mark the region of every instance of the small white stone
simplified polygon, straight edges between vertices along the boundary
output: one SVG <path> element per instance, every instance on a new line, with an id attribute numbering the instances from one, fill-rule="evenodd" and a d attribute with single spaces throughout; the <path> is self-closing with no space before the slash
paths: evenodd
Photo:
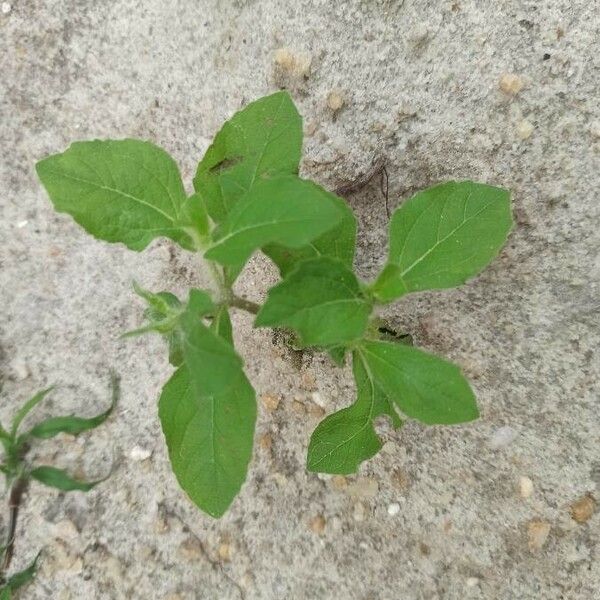
<path id="1" fill-rule="evenodd" d="M 590 124 L 589 131 L 591 135 L 595 138 L 596 138 L 600 139 L 600 121 L 595 121 Z"/>
<path id="2" fill-rule="evenodd" d="M 534 126 L 528 120 L 524 119 L 518 123 L 516 128 L 518 136 L 521 140 L 525 140 L 529 138 L 532 134 L 534 130 Z"/>
<path id="3" fill-rule="evenodd" d="M 28 223 L 28 221 L 27 220 L 23 220 L 17 223 L 17 228 L 24 228 Z"/>
<path id="4" fill-rule="evenodd" d="M 30 374 L 29 368 L 25 361 L 16 357 L 10 364 L 10 368 L 13 373 L 15 378 L 19 381 L 26 379 Z"/>
<path id="5" fill-rule="evenodd" d="M 356 498 L 373 498 L 377 495 L 379 488 L 378 482 L 374 478 L 368 477 L 358 477 L 355 481 L 349 484 L 346 489 L 349 496 Z"/>
<path id="6" fill-rule="evenodd" d="M 398 503 L 392 503 L 388 506 L 387 511 L 390 516 L 394 516 L 398 514 L 400 511 L 400 504 Z"/>
<path id="7" fill-rule="evenodd" d="M 10 3 L 8 2 L 2 2 L 1 9 L 2 13 L 6 15 L 10 13 L 12 8 Z"/>
<path id="8" fill-rule="evenodd" d="M 354 505 L 353 513 L 353 517 L 355 521 L 360 522 L 364 521 L 365 517 L 365 506 L 361 503 L 359 502 Z"/>
<path id="9" fill-rule="evenodd" d="M 136 462 L 140 462 L 149 459 L 153 452 L 149 450 L 140 446 L 135 446 L 130 450 L 129 456 L 132 460 Z"/>
<path id="10" fill-rule="evenodd" d="M 533 494 L 534 488 L 532 480 L 530 478 L 522 475 L 519 479 L 519 491 L 520 495 L 523 499 L 527 499 Z"/>
<path id="11" fill-rule="evenodd" d="M 503 448 L 507 446 L 515 440 L 517 434 L 516 431 L 512 428 L 508 426 L 503 426 L 496 430 L 492 435 L 489 441 L 490 448 L 495 450 Z"/>
<path id="12" fill-rule="evenodd" d="M 311 398 L 313 402 L 322 408 L 326 408 L 326 404 L 327 404 L 319 392 L 314 392 L 311 394 Z"/>
<path id="13" fill-rule="evenodd" d="M 58 522 L 52 526 L 52 530 L 53 536 L 60 539 L 65 540 L 70 540 L 75 539 L 80 535 L 74 523 L 67 519 Z"/>
<path id="14" fill-rule="evenodd" d="M 477 586 L 479 583 L 479 578 L 475 577 L 469 577 L 466 582 L 467 587 L 471 587 L 470 588 Z"/>

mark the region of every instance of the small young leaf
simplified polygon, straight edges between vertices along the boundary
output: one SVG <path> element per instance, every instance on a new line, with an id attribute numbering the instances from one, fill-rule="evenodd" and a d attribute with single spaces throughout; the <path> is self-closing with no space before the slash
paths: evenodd
<path id="1" fill-rule="evenodd" d="M 173 294 L 169 292 L 162 292 L 154 293 L 141 287 L 135 280 L 133 283 L 133 288 L 135 293 L 146 301 L 148 305 L 160 318 L 164 318 L 181 307 L 182 305 L 181 301 Z"/>
<path id="2" fill-rule="evenodd" d="M 263 251 L 278 267 L 283 278 L 300 262 L 313 257 L 324 256 L 338 259 L 351 270 L 353 266 L 357 225 L 355 216 L 345 200 L 332 194 L 331 199 L 341 211 L 342 217 L 340 223 L 332 229 L 311 242 L 310 244 L 299 249 L 290 249 L 278 244 L 270 244 L 264 247 Z"/>
<path id="3" fill-rule="evenodd" d="M 227 219 L 216 230 L 214 236 L 214 244 L 205 254 L 206 259 L 215 260 L 225 265 L 236 267 L 244 264 L 254 250 L 273 242 L 292 248 L 300 248 L 334 227 L 340 221 L 342 214 L 331 194 L 312 182 L 293 176 L 280 176 L 274 178 L 261 180 L 253 185 L 250 191 L 231 211 Z"/>
<path id="4" fill-rule="evenodd" d="M 77 480 L 68 475 L 65 471 L 49 466 L 41 466 L 33 469 L 30 473 L 31 477 L 43 484 L 63 491 L 89 491 L 97 485 L 106 480 L 103 479 L 91 482 L 86 482 Z"/>
<path id="5" fill-rule="evenodd" d="M 348 343 L 362 337 L 365 330 L 372 307 L 371 303 L 363 294 L 354 273 L 338 260 L 324 257 L 303 261 L 279 284 L 270 289 L 267 300 L 259 312 L 255 322 L 256 326 L 289 327 L 298 331 L 302 345 L 328 346 Z"/>
<path id="6" fill-rule="evenodd" d="M 112 412 L 118 399 L 119 391 L 119 380 L 114 374 L 111 378 L 112 396 L 110 407 L 104 412 L 92 418 L 83 418 L 75 416 L 54 417 L 45 420 L 32 428 L 26 435 L 42 439 L 46 439 L 51 438 L 63 432 L 73 435 L 77 435 L 85 431 L 96 428 L 104 422 Z"/>
<path id="7" fill-rule="evenodd" d="M 223 222 L 237 201 L 260 179 L 277 175 L 297 174 L 302 144 L 302 120 L 287 92 L 278 92 L 251 103 L 232 117 L 220 130 L 199 165 L 194 181 L 194 188 L 204 201 L 211 217 L 217 223 Z"/>
<path id="8" fill-rule="evenodd" d="M 41 553 L 38 553 L 34 559 L 26 568 L 10 577 L 6 583 L 6 589 L 10 590 L 10 592 L 15 591 L 29 583 L 36 575 L 37 565 Z M 4 599 L 0 594 L 0 600 Z M 11 598 L 10 594 L 7 598 Z"/>
<path id="9" fill-rule="evenodd" d="M 11 439 L 15 439 L 19 426 L 31 410 L 41 402 L 49 392 L 53 390 L 53 386 L 41 391 L 36 394 L 24 404 L 22 408 L 18 411 L 13 419 L 11 430 Z"/>
<path id="10" fill-rule="evenodd" d="M 219 336 L 231 344 L 233 344 L 233 336 L 232 325 L 226 304 L 219 307 L 211 324 L 211 329 Z"/>
<path id="11" fill-rule="evenodd" d="M 395 212 L 390 223 L 390 245 L 388 263 L 373 286 L 373 292 L 379 300 L 386 302 L 411 292 L 457 286 L 480 272 L 498 253 L 505 241 L 512 225 L 509 192 L 501 188 L 466 181 L 444 183 L 418 193 Z"/>
<path id="12" fill-rule="evenodd" d="M 333 346 L 335 347 L 328 348 L 327 352 L 336 365 L 341 367 L 344 366 L 345 362 L 346 348 L 343 346 Z"/>
<path id="13" fill-rule="evenodd" d="M 51 156 L 37 163 L 37 172 L 57 211 L 69 213 L 84 229 L 97 238 L 110 242 L 122 242 L 132 250 L 141 251 L 155 238 L 163 236 L 171 239 L 188 249 L 193 249 L 193 244 L 187 233 L 178 225 L 186 196 L 177 165 L 167 153 L 151 143 L 130 139 L 115 141 L 104 141 L 98 140 L 74 143 L 64 153 Z"/>
<path id="14" fill-rule="evenodd" d="M 179 483 L 196 505 L 213 517 L 220 517 L 233 501 L 246 477 L 247 467 L 251 457 L 256 411 L 255 394 L 242 369 L 242 362 L 230 343 L 203 325 L 201 321 L 188 314 L 181 321 L 185 337 L 184 348 L 184 363 L 174 374 L 164 387 L 159 402 L 159 414 L 173 469 Z"/>
<path id="15" fill-rule="evenodd" d="M 479 415 L 474 395 L 468 383 L 457 366 L 437 357 L 407 345 L 382 341 L 362 341 L 359 351 L 366 368 L 375 383 L 398 407 L 406 415 L 427 424 L 455 424 L 475 420 Z"/>
<path id="16" fill-rule="evenodd" d="M 373 427 L 373 419 L 383 413 L 391 416 L 395 427 L 400 427 L 401 421 L 390 405 L 386 396 L 371 378 L 359 354 L 355 353 L 353 357 L 353 369 L 357 390 L 357 401 L 350 406 L 328 416 L 320 423 L 312 434 L 309 446 L 307 466 L 310 471 L 334 474 L 350 474 L 356 472 L 360 463 L 374 456 L 381 447 L 381 442 Z"/>
<path id="17" fill-rule="evenodd" d="M 183 205 L 179 224 L 188 232 L 191 238 L 195 241 L 196 245 L 201 245 L 203 241 L 207 238 L 210 232 L 210 223 L 208 214 L 203 199 L 199 194 L 196 193 L 186 199 Z"/>
<path id="18" fill-rule="evenodd" d="M 162 334 L 168 343 L 169 353 L 169 362 L 176 367 L 183 363 L 183 335 L 179 324 L 179 320 L 184 311 L 193 313 L 199 319 L 215 311 L 216 307 L 208 293 L 202 290 L 190 289 L 187 305 L 184 307 L 177 297 L 168 292 L 151 293 L 134 283 L 134 288 L 137 294 L 144 298 L 150 306 L 144 313 L 145 318 L 149 321 L 147 325 L 125 333 L 122 337 L 129 337 L 154 332 Z"/>

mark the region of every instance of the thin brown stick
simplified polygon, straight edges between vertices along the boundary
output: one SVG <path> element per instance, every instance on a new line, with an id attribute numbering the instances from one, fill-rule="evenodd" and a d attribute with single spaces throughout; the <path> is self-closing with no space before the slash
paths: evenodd
<path id="1" fill-rule="evenodd" d="M 8 504 L 9 514 L 9 518 L 4 555 L 2 560 L 2 564 L 0 568 L 0 582 L 4 582 L 14 554 L 15 538 L 18 516 L 21 503 L 24 493 L 27 487 L 27 480 L 23 478 L 17 478 L 11 486 Z"/>

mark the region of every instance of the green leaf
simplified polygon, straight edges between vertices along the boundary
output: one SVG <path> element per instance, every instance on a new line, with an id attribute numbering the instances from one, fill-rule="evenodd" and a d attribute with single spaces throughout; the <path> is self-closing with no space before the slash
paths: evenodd
<path id="1" fill-rule="evenodd" d="M 109 416 L 112 412 L 118 399 L 119 393 L 119 380 L 114 374 L 111 378 L 112 396 L 110 407 L 102 413 L 92 418 L 83 418 L 71 415 L 72 416 L 55 417 L 47 419 L 32 428 L 26 435 L 42 439 L 46 439 L 51 438 L 63 432 L 73 435 L 77 435 L 85 431 L 93 429 L 102 424 Z"/>
<path id="2" fill-rule="evenodd" d="M 103 479 L 91 482 L 86 482 L 77 480 L 68 475 L 65 471 L 49 466 L 41 466 L 33 469 L 30 473 L 31 477 L 43 484 L 49 487 L 53 487 L 62 491 L 89 491 L 97 485 L 106 480 Z"/>
<path id="3" fill-rule="evenodd" d="M 217 223 L 223 222 L 237 201 L 252 188 L 255 182 L 263 178 L 287 174 L 297 174 L 302 145 L 302 120 L 287 92 L 278 92 L 253 102 L 237 113 L 223 125 L 199 165 L 194 180 L 194 188 L 204 201 L 211 217 Z"/>
<path id="4" fill-rule="evenodd" d="M 268 297 L 257 316 L 255 326 L 288 327 L 296 330 L 303 345 L 327 346 L 348 343 L 361 338 L 365 330 L 372 307 L 371 302 L 363 295 L 360 285 L 353 272 L 338 260 L 323 257 L 303 261 L 280 283 L 269 290 Z"/>
<path id="5" fill-rule="evenodd" d="M 6 588 L 11 592 L 17 590 L 30 582 L 35 577 L 37 569 L 37 564 L 41 553 L 38 553 L 32 562 L 26 568 L 10 577 L 6 584 Z M 0 600 L 3 600 L 3 596 L 0 594 Z M 9 592 L 8 598 L 11 597 Z"/>
<path id="6" fill-rule="evenodd" d="M 12 599 L 12 595 L 10 587 L 4 587 L 0 589 L 0 600 L 10 600 Z"/>
<path id="7" fill-rule="evenodd" d="M 389 301 L 408 293 L 422 290 L 447 288 L 459 285 L 480 272 L 496 256 L 503 245 L 512 226 L 509 192 L 501 188 L 466 181 L 444 183 L 420 192 L 395 211 L 390 223 L 390 245 L 388 263 L 373 286 L 373 292 L 380 301 Z"/>
<path id="8" fill-rule="evenodd" d="M 183 305 L 176 296 L 168 292 L 151 293 L 134 283 L 135 292 L 146 300 L 149 306 L 144 313 L 145 318 L 149 321 L 147 325 L 126 333 L 121 337 L 129 337 L 154 332 L 162 334 L 168 343 L 169 353 L 169 362 L 175 366 L 181 365 L 183 361 L 183 334 L 179 325 L 179 320 L 184 311 L 191 312 L 199 319 L 215 311 L 216 307 L 208 293 L 202 290 L 190 289 L 187 305 Z"/>
<path id="9" fill-rule="evenodd" d="M 242 362 L 230 343 L 205 326 L 191 315 L 186 315 L 182 321 L 182 329 L 185 333 L 184 363 L 174 374 L 164 387 L 159 402 L 159 414 L 173 470 L 180 485 L 196 505 L 211 516 L 218 518 L 225 512 L 239 491 L 246 477 L 247 468 L 251 457 L 256 413 L 255 394 L 242 369 Z"/>
<path id="10" fill-rule="evenodd" d="M 327 352 L 336 365 L 341 367 L 344 366 L 345 362 L 346 348 L 343 346 L 333 346 L 335 347 L 328 348 Z"/>
<path id="11" fill-rule="evenodd" d="M 48 393 L 54 389 L 53 386 L 39 392 L 26 402 L 23 406 L 16 414 L 12 421 L 11 434 L 11 439 L 15 439 L 18 429 L 22 422 L 32 409 L 45 398 Z"/>
<path id="12" fill-rule="evenodd" d="M 232 325 L 228 309 L 226 305 L 223 305 L 219 307 L 211 324 L 211 330 L 215 332 L 219 336 L 231 344 L 233 344 L 233 336 Z"/>
<path id="13" fill-rule="evenodd" d="M 331 194 L 330 197 L 339 209 L 342 216 L 340 223 L 332 229 L 311 242 L 310 244 L 299 249 L 290 249 L 278 244 L 270 244 L 262 248 L 266 255 L 270 257 L 279 269 L 281 276 L 285 277 L 300 261 L 320 256 L 325 256 L 338 259 L 349 268 L 352 269 L 354 259 L 357 224 L 354 214 L 344 199 Z"/>
<path id="14" fill-rule="evenodd" d="M 200 195 L 196 193 L 186 199 L 183 205 L 181 213 L 180 222 L 181 226 L 187 231 L 192 239 L 195 240 L 197 246 L 201 246 L 208 237 L 210 232 L 210 223 L 209 218 L 204 201 Z"/>
<path id="15" fill-rule="evenodd" d="M 328 416 L 320 423 L 312 434 L 309 446 L 307 466 L 310 471 L 334 474 L 348 474 L 356 472 L 360 463 L 374 456 L 380 449 L 382 444 L 373 427 L 373 420 L 383 413 L 391 417 L 395 427 L 400 427 L 401 421 L 389 403 L 387 398 L 371 377 L 359 354 L 353 353 L 353 369 L 357 390 L 357 399 L 354 404 Z"/>
<path id="16" fill-rule="evenodd" d="M 376 385 L 396 404 L 403 414 L 427 424 L 455 424 L 475 420 L 479 415 L 474 395 L 468 383 L 456 365 L 410 346 L 393 342 L 377 341 L 363 341 L 358 350 L 367 369 Z"/>
<path id="17" fill-rule="evenodd" d="M 246 262 L 254 250 L 273 242 L 292 248 L 301 248 L 335 226 L 340 220 L 342 215 L 331 195 L 314 183 L 294 176 L 281 176 L 256 182 L 250 191 L 231 211 L 227 219 L 214 233 L 214 244 L 205 254 L 206 258 L 233 267 L 238 267 Z"/>
<path id="18" fill-rule="evenodd" d="M 110 242 L 122 242 L 132 250 L 141 251 L 155 238 L 165 236 L 188 249 L 193 249 L 193 244 L 187 233 L 179 226 L 182 208 L 187 199 L 177 165 L 165 151 L 148 142 L 127 139 L 118 140 L 75 142 L 66 152 L 47 157 L 36 164 L 37 172 L 57 211 L 70 214 L 87 232 L 100 239 Z"/>

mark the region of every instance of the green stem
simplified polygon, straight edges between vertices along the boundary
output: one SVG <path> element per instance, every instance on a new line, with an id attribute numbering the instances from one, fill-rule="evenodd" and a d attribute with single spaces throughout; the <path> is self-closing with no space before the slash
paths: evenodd
<path id="1" fill-rule="evenodd" d="M 239 297 L 233 294 L 230 299 L 230 305 L 236 308 L 238 308 L 255 315 L 260 311 L 260 305 L 249 300 Z"/>
<path id="2" fill-rule="evenodd" d="M 11 564 L 14 552 L 15 537 L 19 510 L 21 504 L 22 498 L 27 486 L 27 480 L 22 477 L 18 477 L 12 484 L 10 491 L 8 504 L 9 514 L 8 526 L 4 551 L 0 567 L 0 584 L 5 583 L 7 572 Z"/>

